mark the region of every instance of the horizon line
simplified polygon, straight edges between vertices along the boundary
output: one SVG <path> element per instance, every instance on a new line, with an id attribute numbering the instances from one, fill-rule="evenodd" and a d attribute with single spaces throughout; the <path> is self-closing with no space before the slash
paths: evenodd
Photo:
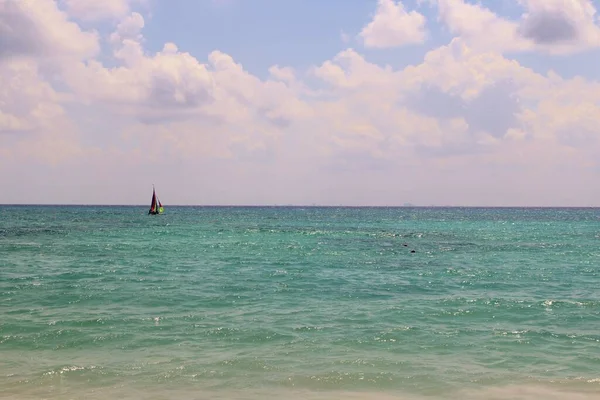
<path id="1" fill-rule="evenodd" d="M 322 205 L 314 204 L 174 204 L 162 205 L 166 208 L 171 207 L 201 207 L 214 208 L 218 207 L 239 208 L 257 208 L 264 207 L 295 208 L 299 207 L 306 208 L 536 208 L 540 209 L 583 208 L 591 209 L 600 208 L 600 206 L 566 205 L 561 206 L 539 205 L 540 206 L 531 205 L 527 206 L 523 205 L 507 205 L 503 206 L 497 205 L 415 205 L 411 204 L 405 205 L 346 205 L 342 204 L 336 205 Z M 0 207 L 17 206 L 62 207 L 149 207 L 145 204 L 108 204 L 94 203 L 84 204 L 38 203 L 0 203 Z"/>

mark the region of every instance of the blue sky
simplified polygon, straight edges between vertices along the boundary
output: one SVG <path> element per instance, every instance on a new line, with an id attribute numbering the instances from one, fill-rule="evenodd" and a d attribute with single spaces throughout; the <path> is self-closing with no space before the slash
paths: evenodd
<path id="1" fill-rule="evenodd" d="M 331 55 L 350 47 L 358 49 L 372 62 L 402 68 L 407 65 L 420 63 L 428 50 L 448 43 L 453 37 L 446 27 L 437 22 L 437 8 L 427 3 L 420 4 L 413 0 L 402 2 L 408 10 L 417 10 L 427 17 L 428 39 L 425 45 L 415 45 L 397 49 L 365 49 L 356 37 L 375 12 L 377 4 L 376 0 L 333 0 L 329 1 L 311 0 L 300 1 L 296 0 L 283 1 L 265 0 L 246 1 L 238 0 L 189 1 L 181 0 L 168 1 L 152 0 L 146 13 L 149 17 L 144 32 L 148 51 L 159 51 L 166 40 L 177 43 L 179 48 L 201 58 L 216 49 L 232 55 L 250 72 L 264 78 L 271 64 L 290 65 L 300 69 L 305 69 L 329 59 Z M 542 73 L 551 69 L 566 77 L 581 76 L 592 78 L 599 77 L 600 50 L 595 49 L 564 58 L 540 54 L 511 54 L 521 64 Z M 479 1 L 500 16 L 511 19 L 518 19 L 525 10 L 514 1 Z M 343 40 L 343 34 L 347 35 L 348 41 Z"/>
<path id="2" fill-rule="evenodd" d="M 163 190 L 161 198 L 172 204 L 301 204 L 400 205 L 405 203 L 467 205 L 599 205 L 597 153 L 600 149 L 600 30 L 595 2 L 587 0 L 509 0 L 495 1 L 443 0 L 250 1 L 234 0 L 107 0 L 100 5 L 96 0 L 38 0 L 9 4 L 0 10 L 0 25 L 6 40 L 0 46 L 0 81 L 5 89 L 0 96 L 0 185 L 12 188 L 0 194 L 0 203 L 143 203 L 152 182 Z"/>
<path id="3" fill-rule="evenodd" d="M 250 72 L 264 78 L 270 65 L 291 65 L 302 70 L 319 64 L 349 46 L 356 47 L 355 37 L 374 11 L 374 2 L 351 0 L 346 2 L 338 1 L 275 1 L 261 0 L 249 2 L 231 0 L 224 2 L 200 1 L 196 2 L 176 1 L 171 4 L 156 1 L 156 7 L 152 12 L 152 19 L 144 33 L 148 41 L 148 49 L 160 50 L 165 40 L 174 42 L 183 50 L 202 57 L 216 49 L 232 55 Z M 390 51 L 386 58 L 374 52 L 384 62 L 396 62 L 396 59 L 406 62 L 405 52 L 395 55 Z M 424 51 L 418 48 L 410 61 L 417 62 Z M 342 38 L 343 31 L 353 39 L 347 44 Z"/>

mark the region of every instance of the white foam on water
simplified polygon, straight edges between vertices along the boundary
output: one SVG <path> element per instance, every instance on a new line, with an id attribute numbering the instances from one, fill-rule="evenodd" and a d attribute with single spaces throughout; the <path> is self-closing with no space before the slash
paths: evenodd
<path id="1" fill-rule="evenodd" d="M 127 385 L 119 385 L 108 388 L 62 387 L 58 386 L 32 388 L 21 392 L 3 393 L 3 399 L 10 400 L 36 399 L 43 398 L 48 400 L 69 398 L 74 399 L 82 398 L 93 400 L 100 399 L 117 398 L 121 400 L 145 399 L 152 400 L 172 399 L 183 400 L 251 400 L 274 399 L 301 400 L 458 400 L 600 400 L 600 385 L 595 385 L 583 388 L 530 385 L 520 385 L 463 390 L 438 394 L 422 395 L 398 392 L 376 392 L 328 391 L 306 391 L 281 389 L 265 390 L 205 390 L 199 387 L 175 388 L 167 386 L 147 388 L 134 388 Z"/>

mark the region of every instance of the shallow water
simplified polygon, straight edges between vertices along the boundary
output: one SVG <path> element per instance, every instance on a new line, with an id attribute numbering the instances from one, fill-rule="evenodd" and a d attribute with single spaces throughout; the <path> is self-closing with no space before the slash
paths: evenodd
<path id="1" fill-rule="evenodd" d="M 7 398 L 215 398 L 414 399 L 426 398 L 505 399 L 600 398 L 600 209 L 533 209 L 168 207 L 162 216 L 147 216 L 145 207 L 58 207 L 0 206 L 0 396 Z"/>

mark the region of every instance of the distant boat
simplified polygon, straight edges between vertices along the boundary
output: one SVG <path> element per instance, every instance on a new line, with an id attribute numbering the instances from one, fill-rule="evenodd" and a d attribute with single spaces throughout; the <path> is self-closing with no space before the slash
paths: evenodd
<path id="1" fill-rule="evenodd" d="M 164 211 L 163 207 L 160 201 L 157 196 L 153 184 L 153 193 L 152 197 L 151 204 L 148 214 L 151 215 L 155 215 L 162 214 Z"/>

